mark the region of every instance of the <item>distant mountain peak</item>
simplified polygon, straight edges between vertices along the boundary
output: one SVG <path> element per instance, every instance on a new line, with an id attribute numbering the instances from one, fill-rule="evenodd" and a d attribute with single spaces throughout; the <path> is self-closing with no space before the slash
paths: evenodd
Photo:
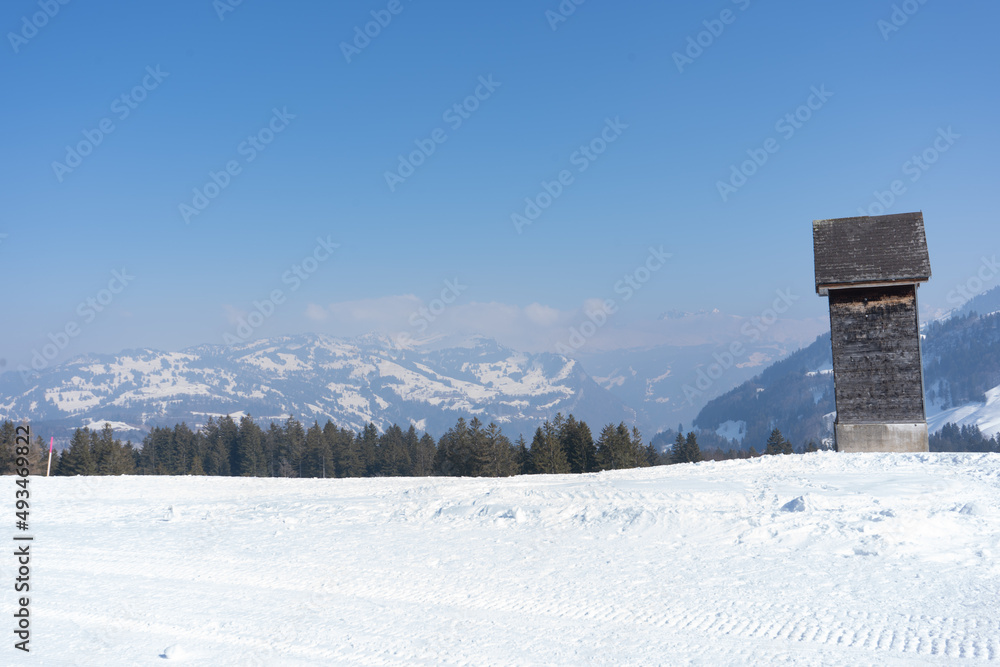
<path id="1" fill-rule="evenodd" d="M 520 432 L 529 433 L 557 412 L 572 413 L 599 423 L 623 421 L 634 424 L 635 413 L 597 384 L 574 361 L 551 353 L 530 354 L 511 350 L 484 336 L 400 342 L 382 334 L 368 334 L 347 340 L 317 334 L 263 338 L 235 345 L 199 345 L 175 353 L 144 349 L 82 356 L 42 371 L 31 387 L 24 386 L 18 373 L 0 374 L 0 418 L 38 420 L 67 431 L 87 425 L 108 423 L 142 429 L 184 421 L 196 428 L 210 416 L 246 413 L 265 420 L 291 414 L 308 421 L 328 421 L 357 430 L 372 421 L 380 428 L 415 423 L 440 435 L 460 417 L 478 416 L 484 423 L 495 421 L 515 436 Z"/>

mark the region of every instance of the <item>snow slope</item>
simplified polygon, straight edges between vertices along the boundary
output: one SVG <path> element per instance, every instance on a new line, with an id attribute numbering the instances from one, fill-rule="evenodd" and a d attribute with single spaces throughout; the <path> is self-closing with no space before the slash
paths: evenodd
<path id="1" fill-rule="evenodd" d="M 927 418 L 929 427 L 932 433 L 939 431 L 948 423 L 954 423 L 960 426 L 975 425 L 979 427 L 983 434 L 990 436 L 1000 434 L 1000 385 L 986 392 L 986 402 L 967 404 L 944 410 L 937 406 L 929 403 Z"/>
<path id="2" fill-rule="evenodd" d="M 504 479 L 415 479 L 295 480 L 227 478 L 57 478 L 32 480 L 35 528 L 32 603 L 34 665 L 437 665 L 441 664 L 958 665 L 1000 660 L 1000 454 L 849 455 L 822 453 L 570 476 L 541 476 Z M 11 610 L 13 593 L 4 585 L 4 609 Z M 13 498 L 13 479 L 5 477 L 6 497 Z M 10 664 L 12 649 L 8 642 L 2 662 Z"/>

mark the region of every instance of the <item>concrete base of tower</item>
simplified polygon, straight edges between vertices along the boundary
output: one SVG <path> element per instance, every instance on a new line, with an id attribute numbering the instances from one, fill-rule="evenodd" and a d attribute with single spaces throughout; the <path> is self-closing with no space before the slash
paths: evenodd
<path id="1" fill-rule="evenodd" d="M 847 424 L 837 423 L 835 427 L 836 447 L 839 452 L 929 452 L 928 428 L 926 423 L 859 424 Z"/>

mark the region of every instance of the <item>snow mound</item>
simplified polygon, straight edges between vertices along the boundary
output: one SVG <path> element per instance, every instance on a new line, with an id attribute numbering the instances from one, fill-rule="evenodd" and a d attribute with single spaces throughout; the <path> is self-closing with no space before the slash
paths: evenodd
<path id="1" fill-rule="evenodd" d="M 804 496 L 799 496 L 782 506 L 781 510 L 788 512 L 804 512 L 807 508 L 807 503 Z"/>
<path id="2" fill-rule="evenodd" d="M 187 652 L 179 645 L 175 644 L 167 647 L 163 652 L 160 657 L 171 660 L 183 660 L 188 657 Z"/>

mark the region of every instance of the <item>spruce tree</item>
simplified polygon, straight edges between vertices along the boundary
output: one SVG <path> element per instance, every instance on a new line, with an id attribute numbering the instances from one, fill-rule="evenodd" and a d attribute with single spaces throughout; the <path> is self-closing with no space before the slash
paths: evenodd
<path id="1" fill-rule="evenodd" d="M 686 448 L 686 440 L 682 432 L 678 431 L 671 452 L 670 462 L 673 464 L 679 464 L 687 461 Z"/>
<path id="2" fill-rule="evenodd" d="M 563 424 L 560 434 L 560 440 L 570 465 L 570 471 L 574 473 L 592 472 L 598 469 L 597 456 L 597 450 L 589 426 L 584 422 L 578 420 L 571 414 Z"/>
<path id="3" fill-rule="evenodd" d="M 331 447 L 336 469 L 336 477 L 362 477 L 365 473 L 365 468 L 358 445 L 359 437 L 347 428 L 341 429 L 329 423 L 324 430 L 324 434 Z"/>
<path id="4" fill-rule="evenodd" d="M 557 474 L 568 473 L 570 469 L 565 453 L 559 441 L 557 427 L 547 420 L 542 426 L 537 429 L 531 448 L 531 457 L 533 466 L 536 472 L 542 474 Z"/>
<path id="5" fill-rule="evenodd" d="M 515 458 L 515 451 L 509 440 L 502 432 L 501 428 L 496 423 L 491 422 L 484 432 L 486 448 L 486 458 L 482 474 L 493 477 L 503 477 L 517 474 L 518 467 Z"/>
<path id="6" fill-rule="evenodd" d="M 184 421 L 174 427 L 173 432 L 174 448 L 176 452 L 177 462 L 174 474 L 189 474 L 194 457 L 198 454 L 197 449 L 197 438 L 194 432 L 189 428 Z"/>
<path id="7" fill-rule="evenodd" d="M 671 463 L 690 463 L 702 461 L 702 456 L 696 435 L 692 430 L 686 437 L 682 434 L 678 433 L 674 444 L 671 459 Z"/>
<path id="8" fill-rule="evenodd" d="M 284 427 L 284 449 L 279 454 L 279 458 L 284 458 L 289 466 L 297 476 L 302 476 L 302 471 L 305 448 L 305 431 L 302 424 L 293 416 L 289 416 Z"/>
<path id="9" fill-rule="evenodd" d="M 471 436 L 467 422 L 460 416 L 455 425 L 444 434 L 439 441 L 435 459 L 435 473 L 446 476 L 467 476 L 471 467 L 472 451 Z"/>
<path id="10" fill-rule="evenodd" d="M 787 454 L 791 453 L 791 443 L 786 440 L 779 429 L 775 428 L 771 433 L 766 444 L 765 454 L 770 455 Z"/>
<path id="11" fill-rule="evenodd" d="M 239 475 L 237 447 L 237 443 L 239 428 L 233 419 L 227 415 L 218 421 L 218 426 L 219 448 L 221 452 L 225 453 L 229 461 L 229 474 L 235 476 Z"/>
<path id="12" fill-rule="evenodd" d="M 633 467 L 647 467 L 652 465 L 651 461 L 649 457 L 649 453 L 643 444 L 641 434 L 638 428 L 634 426 L 631 432 L 631 450 L 635 458 L 635 463 Z"/>
<path id="13" fill-rule="evenodd" d="M 469 424 L 469 444 L 470 454 L 468 460 L 468 467 L 464 474 L 468 476 L 486 476 L 489 457 L 488 448 L 487 437 L 481 422 L 478 417 L 474 417 Z"/>
<path id="14" fill-rule="evenodd" d="M 381 463 L 378 451 L 378 445 L 379 439 L 378 430 L 374 423 L 369 422 L 356 439 L 356 449 L 363 467 L 362 475 L 369 476 L 378 476 L 381 472 Z"/>
<path id="15" fill-rule="evenodd" d="M 191 468 L 189 474 L 197 476 L 203 476 L 206 474 L 202 464 L 202 459 L 200 455 L 195 455 L 192 461 Z"/>
<path id="16" fill-rule="evenodd" d="M 85 428 L 75 430 L 70 446 L 61 457 L 59 471 L 59 475 L 94 475 L 98 473 L 91 448 L 90 435 L 89 429 Z"/>
<path id="17" fill-rule="evenodd" d="M 230 460 L 229 453 L 221 439 L 219 426 L 211 416 L 203 430 L 203 439 L 205 446 L 205 452 L 202 462 L 206 475 L 230 476 Z"/>
<path id="18" fill-rule="evenodd" d="M 14 464 L 16 457 L 15 452 L 17 432 L 15 424 L 9 420 L 4 420 L 0 427 L 0 474 L 13 473 L 16 466 Z"/>
<path id="19" fill-rule="evenodd" d="M 434 464 L 437 448 L 433 437 L 424 432 L 417 443 L 413 460 L 413 476 L 430 476 L 434 474 Z"/>
<path id="20" fill-rule="evenodd" d="M 306 431 L 303 458 L 303 477 L 325 477 L 326 462 L 329 457 L 326 441 L 318 422 L 314 420 L 314 424 Z"/>
<path id="21" fill-rule="evenodd" d="M 615 427 L 611 424 L 607 424 L 602 430 L 597 443 L 597 453 L 601 470 L 616 469 L 616 462 L 615 458 L 617 433 Z"/>
<path id="22" fill-rule="evenodd" d="M 532 462 L 531 453 L 523 434 L 520 434 L 515 447 L 515 456 L 518 468 L 518 474 L 524 475 L 536 473 Z"/>
<path id="23" fill-rule="evenodd" d="M 266 476 L 266 466 L 263 447 L 263 434 L 259 426 L 255 424 L 248 414 L 241 418 L 237 436 L 236 451 L 236 465 L 233 473 L 239 476 Z"/>
<path id="24" fill-rule="evenodd" d="M 409 452 L 406 445 L 404 434 L 398 425 L 393 423 L 379 439 L 379 452 L 381 460 L 381 470 L 383 475 L 390 476 L 402 476 L 409 475 L 412 467 Z"/>
<path id="25" fill-rule="evenodd" d="M 694 463 L 698 462 L 702 460 L 702 455 L 697 440 L 696 435 L 693 431 L 688 433 L 685 443 L 686 445 L 686 454 L 689 462 Z"/>

